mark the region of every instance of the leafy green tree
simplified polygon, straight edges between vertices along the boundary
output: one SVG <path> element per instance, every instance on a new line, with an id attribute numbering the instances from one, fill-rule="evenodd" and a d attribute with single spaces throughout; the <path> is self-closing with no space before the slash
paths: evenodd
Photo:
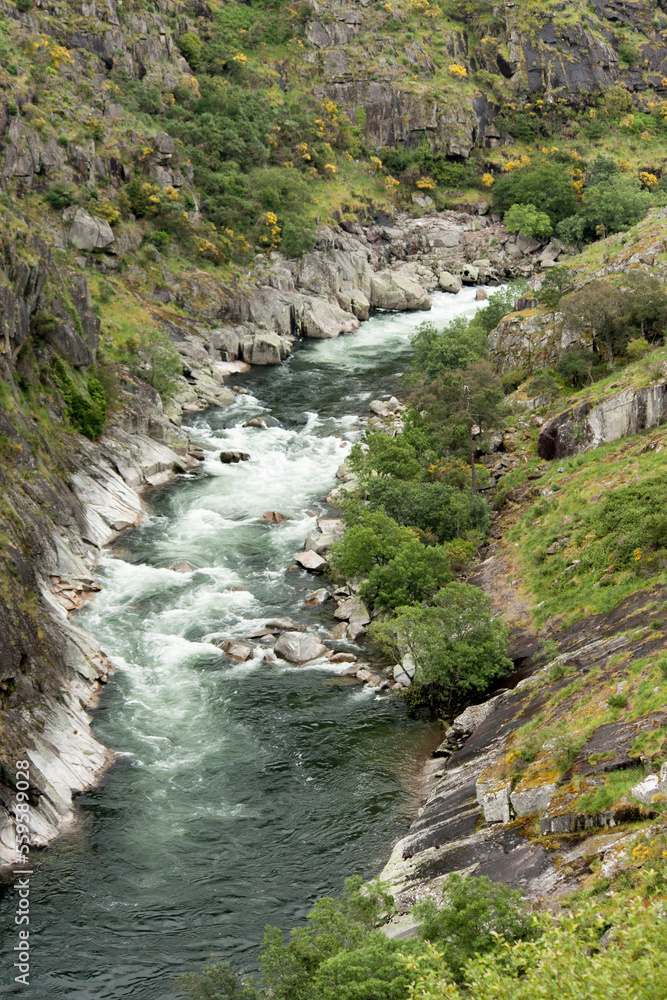
<path id="1" fill-rule="evenodd" d="M 186 31 L 178 37 L 177 44 L 182 56 L 186 59 L 192 69 L 196 70 L 200 63 L 202 55 L 203 44 L 201 39 L 194 32 Z"/>
<path id="2" fill-rule="evenodd" d="M 555 314 L 558 305 L 563 296 L 573 290 L 573 276 L 570 269 L 562 265 L 558 265 L 548 269 L 543 277 L 541 287 L 537 293 L 537 299 Z"/>
<path id="3" fill-rule="evenodd" d="M 586 195 L 581 212 L 586 228 L 586 234 L 591 240 L 628 229 L 643 218 L 651 204 L 653 199 L 651 193 L 642 189 L 638 179 L 619 176 L 586 188 Z"/>
<path id="4" fill-rule="evenodd" d="M 545 397 L 552 400 L 558 393 L 559 389 L 558 384 L 552 375 L 545 371 L 537 373 L 530 381 L 526 388 L 528 398 Z"/>
<path id="5" fill-rule="evenodd" d="M 322 963 L 341 953 L 365 947 L 376 927 L 388 921 L 395 911 L 394 900 L 378 882 L 363 886 L 361 878 L 346 879 L 344 893 L 337 899 L 325 897 L 317 901 L 307 919 L 306 925 L 292 930 L 287 941 L 279 928 L 268 927 L 263 941 L 260 959 L 263 983 L 274 1000 L 303 1000 L 311 997 L 316 1000 L 312 990 L 312 981 Z"/>
<path id="6" fill-rule="evenodd" d="M 631 272 L 624 276 L 625 293 L 622 304 L 623 320 L 640 334 L 641 338 L 650 337 L 662 337 L 667 327 L 667 295 L 664 284 L 655 276 L 642 271 Z"/>
<path id="7" fill-rule="evenodd" d="M 588 283 L 578 290 L 569 294 L 562 299 L 560 307 L 569 328 L 576 331 L 590 330 L 593 334 L 595 350 L 604 349 L 607 353 L 609 360 L 613 361 L 614 353 L 622 350 L 627 339 L 626 327 L 622 320 L 623 310 L 623 296 L 619 289 L 606 280 L 597 279 Z"/>
<path id="8" fill-rule="evenodd" d="M 423 601 L 432 597 L 441 586 L 452 579 L 448 548 L 442 545 L 426 546 L 412 536 L 409 541 L 399 547 L 394 557 L 384 564 L 376 564 L 369 573 L 367 580 L 359 587 L 359 594 L 364 600 L 377 608 L 390 609 Z"/>
<path id="9" fill-rule="evenodd" d="M 540 212 L 546 213 L 553 225 L 576 213 L 578 204 L 570 173 L 565 165 L 554 160 L 545 161 L 520 168 L 505 174 L 496 180 L 492 190 L 494 207 L 503 213 L 508 211 L 515 204 L 532 205 Z"/>
<path id="10" fill-rule="evenodd" d="M 501 383 L 488 362 L 480 359 L 463 370 L 443 371 L 435 381 L 414 394 L 412 401 L 416 410 L 422 413 L 422 420 L 426 428 L 433 431 L 442 446 L 455 450 L 467 442 L 471 470 L 473 494 L 476 490 L 473 431 L 476 426 L 481 430 L 487 429 L 502 416 L 504 395 Z"/>
<path id="11" fill-rule="evenodd" d="M 413 374 L 427 381 L 434 379 L 444 369 L 452 369 L 463 368 L 479 358 L 488 356 L 487 334 L 482 330 L 474 327 L 466 317 L 456 317 L 439 332 L 432 322 L 421 323 L 411 340 L 413 351 L 411 362 L 411 370 Z"/>
<path id="12" fill-rule="evenodd" d="M 647 354 L 651 348 L 649 343 L 644 337 L 632 339 L 626 346 L 626 356 L 630 362 L 639 360 Z"/>
<path id="13" fill-rule="evenodd" d="M 348 527 L 341 540 L 333 545 L 330 554 L 330 565 L 336 579 L 342 582 L 352 579 L 357 576 L 367 576 L 376 565 L 385 565 L 394 558 L 401 547 L 415 540 L 413 532 L 409 528 L 399 525 L 381 509 L 373 511 L 360 508 L 356 511 L 348 507 L 346 519 Z"/>
<path id="14" fill-rule="evenodd" d="M 497 947 L 499 937 L 509 941 L 534 937 L 534 925 L 521 900 L 521 893 L 485 877 L 466 877 L 453 873 L 442 884 L 442 899 L 445 904 L 439 907 L 431 897 L 414 906 L 413 914 L 421 921 L 420 936 L 438 946 L 454 979 L 461 984 L 465 980 L 465 964 L 477 955 L 485 954 Z"/>
<path id="15" fill-rule="evenodd" d="M 179 987 L 193 1000 L 257 1000 L 259 995 L 255 986 L 251 980 L 243 981 L 231 968 L 228 962 L 219 963 L 210 961 L 199 973 L 191 973 L 180 976 L 177 981 Z"/>
<path id="16" fill-rule="evenodd" d="M 443 483 L 410 483 L 388 478 L 375 477 L 369 480 L 366 487 L 369 510 L 376 510 L 380 507 L 399 524 L 415 527 L 431 535 L 439 542 L 450 540 L 471 530 L 487 531 L 490 521 L 487 504 L 481 497 Z"/>
<path id="17" fill-rule="evenodd" d="M 535 205 L 529 204 L 513 204 L 505 214 L 504 223 L 509 232 L 518 233 L 524 236 L 539 239 L 546 239 L 552 234 L 553 228 L 549 216 L 544 212 L 537 209 Z"/>
<path id="18" fill-rule="evenodd" d="M 559 356 L 556 366 L 557 373 L 566 384 L 578 389 L 587 384 L 591 384 L 597 379 L 608 373 L 609 368 L 607 363 L 601 361 L 600 356 L 588 348 L 580 347 L 571 347 L 562 352 Z"/>
<path id="19" fill-rule="evenodd" d="M 407 1000 L 409 983 L 414 978 L 399 955 L 405 950 L 405 942 L 392 941 L 379 931 L 370 935 L 361 947 L 339 952 L 322 963 L 313 976 L 311 997 L 315 1000 Z M 418 942 L 410 942 L 409 951 L 413 951 Z M 424 947 L 420 951 L 426 954 Z"/>
<path id="20" fill-rule="evenodd" d="M 349 460 L 350 465 L 355 471 L 368 474 L 374 473 L 383 476 L 391 476 L 401 480 L 412 480 L 421 478 L 425 467 L 411 428 L 407 427 L 405 432 L 392 438 L 379 431 L 369 431 L 365 438 L 363 449 L 358 442 L 352 449 Z"/>
<path id="21" fill-rule="evenodd" d="M 399 607 L 390 620 L 372 623 L 371 634 L 389 654 L 402 659 L 408 653 L 416 667 L 413 682 L 407 693 L 408 703 L 413 710 L 425 705 L 432 713 L 450 714 L 454 709 L 478 698 L 496 678 L 504 675 L 513 666 L 507 655 L 508 630 L 506 626 L 493 616 L 491 599 L 477 587 L 453 581 L 439 591 L 431 607 Z"/>

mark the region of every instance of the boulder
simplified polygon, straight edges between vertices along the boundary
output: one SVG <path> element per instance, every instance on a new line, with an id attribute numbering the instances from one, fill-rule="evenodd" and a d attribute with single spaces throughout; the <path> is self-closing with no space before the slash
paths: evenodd
<path id="1" fill-rule="evenodd" d="M 68 236 L 68 242 L 78 249 L 91 252 L 109 249 L 114 241 L 114 235 L 108 222 L 101 218 L 92 216 L 82 208 L 77 208 L 72 221 Z"/>
<path id="2" fill-rule="evenodd" d="M 233 464 L 249 460 L 251 456 L 247 453 L 238 451 L 221 451 L 219 457 L 220 461 L 224 464 Z"/>
<path id="3" fill-rule="evenodd" d="M 477 283 L 479 278 L 479 269 L 475 266 L 471 264 L 466 264 L 463 268 L 461 274 L 462 283 L 468 285 L 473 285 Z"/>
<path id="4" fill-rule="evenodd" d="M 288 632 L 281 634 L 274 647 L 274 652 L 283 659 L 296 664 L 302 664 L 325 656 L 327 648 L 317 637 L 310 634 L 299 632 Z"/>
<path id="5" fill-rule="evenodd" d="M 290 517 L 279 512 L 275 511 L 269 511 L 262 514 L 261 520 L 267 523 L 280 524 L 291 519 Z"/>
<path id="6" fill-rule="evenodd" d="M 542 784 L 524 788 L 521 782 L 510 794 L 510 801 L 517 817 L 521 817 L 540 812 L 547 808 L 558 786 L 556 782 L 546 782 Z"/>
<path id="7" fill-rule="evenodd" d="M 306 337 L 318 339 L 335 339 L 342 333 L 354 332 L 359 328 L 360 322 L 352 313 L 346 312 L 337 305 L 318 298 L 307 298 L 304 304 L 304 311 L 301 326 L 302 332 Z"/>
<path id="8" fill-rule="evenodd" d="M 511 780 L 504 780 L 497 781 L 484 781 L 478 780 L 476 784 L 476 794 L 478 802 L 483 811 L 486 822 L 491 823 L 496 822 L 509 823 L 511 818 L 510 800 Z"/>
<path id="9" fill-rule="evenodd" d="M 442 271 L 438 277 L 438 283 L 440 288 L 444 291 L 449 293 L 456 294 L 461 290 L 462 284 L 461 277 L 453 275 L 447 271 Z"/>
<path id="10" fill-rule="evenodd" d="M 314 529 L 307 534 L 304 544 L 304 551 L 312 551 L 320 555 L 324 556 L 337 539 L 333 534 L 324 534 Z"/>
<path id="11" fill-rule="evenodd" d="M 255 417 L 247 421 L 243 426 L 261 429 L 268 429 L 268 423 L 265 418 L 261 417 Z"/>
<path id="12" fill-rule="evenodd" d="M 380 271 L 373 275 L 371 283 L 371 307 L 388 310 L 407 311 L 427 310 L 431 308 L 430 298 L 419 283 L 399 272 L 389 271 Z"/>
<path id="13" fill-rule="evenodd" d="M 306 550 L 297 554 L 295 557 L 296 562 L 303 568 L 311 572 L 318 573 L 322 572 L 327 563 L 326 559 L 313 550 Z"/>
<path id="14" fill-rule="evenodd" d="M 667 803 L 667 763 L 663 763 L 659 774 L 653 774 L 649 775 L 630 789 L 630 795 L 645 805 L 650 805 L 656 802 L 662 804 Z"/>
<path id="15" fill-rule="evenodd" d="M 267 331 L 261 331 L 256 333 L 252 343 L 248 357 L 244 354 L 244 359 L 254 365 L 263 365 L 280 364 L 282 360 L 286 355 L 286 351 L 285 346 L 281 338 L 278 334 Z"/>
<path id="16" fill-rule="evenodd" d="M 291 617 L 278 617 L 266 622 L 265 628 L 269 630 L 277 632 L 280 631 L 296 631 L 298 627 Z"/>
<path id="17" fill-rule="evenodd" d="M 334 663 L 357 663 L 357 658 L 354 654 L 346 652 L 339 652 L 329 657 L 329 662 Z"/>
<path id="18" fill-rule="evenodd" d="M 366 629 L 363 624 L 350 622 L 347 627 L 346 631 L 346 635 L 349 640 L 354 642 L 366 635 Z"/>
<path id="19" fill-rule="evenodd" d="M 371 619 L 369 612 L 362 600 L 357 597 L 350 597 L 342 602 L 338 607 L 334 613 L 335 617 L 340 620 L 347 620 L 350 624 L 361 625 L 365 625 L 369 623 Z"/>
<path id="20" fill-rule="evenodd" d="M 234 640 L 226 640 L 222 642 L 221 647 L 229 658 L 238 662 L 244 662 L 252 658 L 254 652 L 253 647 Z"/>
<path id="21" fill-rule="evenodd" d="M 477 301 L 483 301 L 488 299 L 488 295 L 487 290 L 479 286 L 476 291 L 475 297 Z"/>
<path id="22" fill-rule="evenodd" d="M 183 574 L 187 574 L 196 571 L 197 567 L 187 561 L 181 561 L 173 564 L 168 568 L 173 571 L 178 572 Z"/>
<path id="23" fill-rule="evenodd" d="M 304 607 L 320 606 L 331 599 L 331 593 L 325 588 L 318 588 L 318 589 L 306 595 L 304 603 Z"/>

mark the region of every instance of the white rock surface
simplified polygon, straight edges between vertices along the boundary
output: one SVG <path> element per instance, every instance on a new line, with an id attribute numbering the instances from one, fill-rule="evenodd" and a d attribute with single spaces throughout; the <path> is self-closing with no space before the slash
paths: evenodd
<path id="1" fill-rule="evenodd" d="M 297 632 L 286 632 L 281 635 L 274 646 L 274 653 L 283 659 L 295 664 L 302 664 L 322 657 L 327 653 L 327 648 L 317 637 L 307 633 Z"/>

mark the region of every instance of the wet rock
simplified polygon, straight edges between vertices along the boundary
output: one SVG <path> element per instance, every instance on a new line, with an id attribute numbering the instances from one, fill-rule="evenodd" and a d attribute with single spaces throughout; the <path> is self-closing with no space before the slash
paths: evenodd
<path id="1" fill-rule="evenodd" d="M 239 662 L 244 662 L 252 658 L 254 652 L 253 647 L 234 640 L 226 640 L 221 643 L 221 648 L 230 659 Z"/>
<path id="2" fill-rule="evenodd" d="M 319 606 L 332 599 L 332 594 L 325 588 L 320 588 L 308 594 L 307 593 L 303 606 L 308 607 Z"/>
<path id="3" fill-rule="evenodd" d="M 261 520 L 267 523 L 280 524 L 291 519 L 290 517 L 279 512 L 275 511 L 269 511 L 262 514 Z"/>
<path id="4" fill-rule="evenodd" d="M 297 554 L 295 557 L 297 563 L 303 568 L 314 573 L 321 573 L 327 565 L 326 559 L 321 556 L 316 552 L 312 550 L 307 550 Z"/>
<path id="5" fill-rule="evenodd" d="M 346 629 L 346 636 L 350 641 L 355 642 L 366 635 L 366 629 L 362 624 L 356 623 L 349 623 Z"/>
<path id="6" fill-rule="evenodd" d="M 169 567 L 172 571 L 178 572 L 183 574 L 187 574 L 196 571 L 197 567 L 187 561 L 181 561 L 173 564 Z"/>
<path id="7" fill-rule="evenodd" d="M 249 460 L 251 456 L 247 453 L 238 451 L 222 451 L 219 455 L 219 460 L 224 464 L 235 464 L 240 462 Z"/>
<path id="8" fill-rule="evenodd" d="M 268 429 L 268 423 L 265 418 L 261 417 L 255 417 L 247 421 L 243 426 L 261 429 Z"/>
<path id="9" fill-rule="evenodd" d="M 297 624 L 289 617 L 278 617 L 266 622 L 265 628 L 274 631 L 294 631 L 298 630 Z"/>
<path id="10" fill-rule="evenodd" d="M 337 619 L 342 620 L 347 620 L 350 624 L 361 625 L 365 625 L 369 623 L 371 619 L 368 609 L 360 598 L 356 597 L 350 597 L 342 602 L 337 608 L 334 614 Z"/>
<path id="11" fill-rule="evenodd" d="M 357 658 L 354 654 L 346 652 L 338 652 L 328 658 L 331 663 L 353 663 L 357 662 Z"/>
<path id="12" fill-rule="evenodd" d="M 440 288 L 444 291 L 452 294 L 456 294 L 461 290 L 462 284 L 461 278 L 452 274 L 447 271 L 442 271 L 438 277 L 438 283 Z"/>
<path id="13" fill-rule="evenodd" d="M 483 287 L 477 288 L 475 297 L 477 301 L 483 301 L 488 299 L 488 293 Z"/>
<path id="14" fill-rule="evenodd" d="M 332 534 L 325 534 L 315 530 L 310 530 L 307 535 L 304 544 L 304 551 L 313 551 L 320 555 L 324 556 L 335 542 L 337 537 Z"/>
<path id="15" fill-rule="evenodd" d="M 335 339 L 342 333 L 354 332 L 359 328 L 360 322 L 354 315 L 343 310 L 339 306 L 321 299 L 314 298 L 309 300 L 302 322 L 302 332 L 306 337 L 318 339 Z"/>
<path id="16" fill-rule="evenodd" d="M 331 634 L 334 639 L 339 640 L 345 639 L 347 634 L 347 622 L 342 622 L 337 625 L 331 628 Z"/>
<path id="17" fill-rule="evenodd" d="M 274 647 L 274 652 L 283 659 L 296 664 L 302 664 L 325 656 L 327 648 L 318 638 L 307 633 L 297 632 L 286 632 L 281 635 Z"/>

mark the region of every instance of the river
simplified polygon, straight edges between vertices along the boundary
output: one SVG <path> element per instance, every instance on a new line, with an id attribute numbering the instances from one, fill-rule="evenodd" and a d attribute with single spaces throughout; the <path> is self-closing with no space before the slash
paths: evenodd
<path id="1" fill-rule="evenodd" d="M 98 788 L 79 797 L 77 828 L 36 858 L 31 897 L 32 986 L 24 991 L 4 979 L 0 995 L 24 992 L 34 1000 L 172 1000 L 176 975 L 195 970 L 213 953 L 245 971 L 256 967 L 259 944 L 267 922 L 287 929 L 303 919 L 317 896 L 340 892 L 345 876 L 377 874 L 413 816 L 418 772 L 439 731 L 430 723 L 407 719 L 401 700 L 365 687 L 340 685 L 332 664 L 298 667 L 266 663 L 260 653 L 246 664 L 232 665 L 213 642 L 225 636 L 242 636 L 275 615 L 287 615 L 325 635 L 334 620 L 329 610 L 301 608 L 305 594 L 319 583 L 306 573 L 285 573 L 315 520 L 306 510 L 324 512 L 336 469 L 359 434 L 358 414 L 366 414 L 369 400 L 401 391 L 397 374 L 408 363 L 410 334 L 425 318 L 440 324 L 458 314 L 476 311 L 475 289 L 465 289 L 457 296 L 435 293 L 430 314 L 377 314 L 352 335 L 329 341 L 307 341 L 281 366 L 254 370 L 236 380 L 250 391 L 227 409 L 211 409 L 190 420 L 194 440 L 211 450 L 202 475 L 184 475 L 151 496 L 151 516 L 102 559 L 97 576 L 104 589 L 76 620 L 97 637 L 117 668 L 95 713 L 95 735 L 119 756 Z M 12 927 L 14 898 L 5 885 L 0 895 L 2 928 Z M 248 451 L 251 460 L 230 467 L 216 459 L 220 449 Z M 260 515 L 274 509 L 293 518 L 278 526 L 264 524 Z M 178 560 L 189 560 L 198 570 L 184 575 L 166 568 Z M 268 418 L 268 430 L 243 427 L 254 415 Z M 328 640 L 330 645 L 361 653 L 357 647 Z"/>

